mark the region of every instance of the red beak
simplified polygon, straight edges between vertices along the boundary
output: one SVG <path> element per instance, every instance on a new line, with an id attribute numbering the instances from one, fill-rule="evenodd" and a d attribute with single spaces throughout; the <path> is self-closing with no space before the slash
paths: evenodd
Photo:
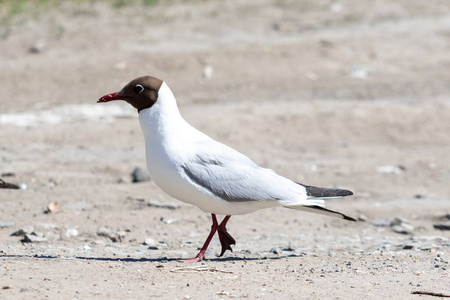
<path id="1" fill-rule="evenodd" d="M 112 93 L 101 97 L 97 102 L 97 103 L 110 102 L 108 101 L 119 100 L 123 100 L 125 99 L 121 96 L 117 95 L 119 93 Z"/>

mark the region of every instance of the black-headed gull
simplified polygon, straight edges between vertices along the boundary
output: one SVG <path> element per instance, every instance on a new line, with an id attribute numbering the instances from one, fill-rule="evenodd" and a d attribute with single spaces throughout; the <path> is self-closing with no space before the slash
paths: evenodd
<path id="1" fill-rule="evenodd" d="M 271 170 L 260 167 L 244 155 L 229 147 L 216 141 L 194 128 L 183 119 L 178 109 L 175 97 L 166 83 L 159 79 L 149 76 L 142 76 L 131 81 L 121 91 L 103 96 L 97 102 L 106 102 L 123 99 L 138 110 L 140 125 L 145 138 L 147 168 L 153 181 L 164 191 L 171 196 L 181 201 L 192 204 L 211 214 L 213 223 L 208 237 L 197 256 L 185 261 L 199 261 L 205 258 L 205 252 L 212 238 L 217 230 L 222 247 L 221 256 L 236 243 L 226 229 L 226 225 L 231 215 L 246 214 L 262 208 L 283 207 L 338 217 L 346 220 L 355 221 L 354 219 L 343 214 L 325 208 L 324 199 L 348 196 L 354 194 L 349 190 L 321 188 L 300 184 L 279 175 Z M 216 215 L 226 215 L 221 224 L 217 222 Z"/>

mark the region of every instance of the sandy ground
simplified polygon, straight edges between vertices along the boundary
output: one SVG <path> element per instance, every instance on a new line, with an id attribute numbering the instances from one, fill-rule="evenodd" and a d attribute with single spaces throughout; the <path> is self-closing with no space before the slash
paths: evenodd
<path id="1" fill-rule="evenodd" d="M 169 299 L 263 298 L 302 299 L 411 299 L 450 296 L 449 273 L 450 153 L 450 7 L 443 1 L 320 1 L 197 1 L 147 6 L 132 4 L 116 9 L 103 3 L 66 4 L 18 15 L 0 26 L 0 179 L 23 186 L 20 190 L 0 189 L 0 299 L 164 298 Z M 203 262 L 185 265 L 177 260 L 195 255 L 209 232 L 210 216 L 194 207 L 169 198 L 150 181 L 133 184 L 130 174 L 135 167 L 145 167 L 144 145 L 136 114 L 126 103 L 95 104 L 100 96 L 118 90 L 131 79 L 148 73 L 166 81 L 176 95 L 182 114 L 195 127 L 251 157 L 254 161 L 292 179 L 311 185 L 352 189 L 356 196 L 327 202 L 328 206 L 361 220 L 355 223 L 279 208 L 231 218 L 228 229 L 238 243 L 219 259 L 220 243 L 215 237 Z M 51 202 L 59 203 L 53 213 L 44 213 Z M 154 206 L 155 202 L 173 205 L 168 208 Z"/>

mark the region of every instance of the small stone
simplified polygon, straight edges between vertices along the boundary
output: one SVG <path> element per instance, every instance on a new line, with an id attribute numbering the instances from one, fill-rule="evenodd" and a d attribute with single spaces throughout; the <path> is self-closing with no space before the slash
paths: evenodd
<path id="1" fill-rule="evenodd" d="M 114 242 L 122 242 L 126 234 L 125 232 L 118 232 L 114 234 L 115 235 L 110 236 L 111 241 Z"/>
<path id="2" fill-rule="evenodd" d="M 47 242 L 47 239 L 43 237 L 38 236 L 34 234 L 25 234 L 24 237 L 23 241 L 25 242 L 34 243 L 43 242 Z"/>
<path id="3" fill-rule="evenodd" d="M 15 177 L 15 173 L 11 172 L 3 172 L 5 173 L 1 173 L 0 176 L 3 177 Z"/>
<path id="4" fill-rule="evenodd" d="M 374 220 L 370 221 L 370 223 L 372 226 L 379 227 L 387 227 L 391 226 L 391 221 L 382 219 L 378 219 L 380 220 Z"/>
<path id="5" fill-rule="evenodd" d="M 414 248 L 414 246 L 412 245 L 405 245 L 401 248 L 404 250 L 410 250 Z"/>
<path id="6" fill-rule="evenodd" d="M 4 228 L 11 227 L 15 224 L 12 222 L 4 222 L 0 221 L 0 228 Z"/>
<path id="7" fill-rule="evenodd" d="M 204 69 L 202 75 L 202 80 L 205 81 L 210 80 L 213 74 L 213 67 L 211 65 L 208 65 L 204 66 Z"/>
<path id="8" fill-rule="evenodd" d="M 414 227 L 408 220 L 399 218 L 395 218 L 391 223 L 392 231 L 401 234 L 412 234 L 414 230 Z"/>
<path id="9" fill-rule="evenodd" d="M 278 248 L 275 248 L 275 247 L 271 249 L 270 250 L 269 252 L 274 254 L 278 254 L 277 255 L 282 253 L 282 250 Z"/>
<path id="10" fill-rule="evenodd" d="M 79 235 L 79 231 L 75 228 L 67 228 L 65 232 L 66 236 L 69 237 L 75 237 Z"/>
<path id="11" fill-rule="evenodd" d="M 435 252 L 434 248 L 437 246 L 434 244 L 426 244 L 418 247 L 420 250 L 425 251 Z"/>
<path id="12" fill-rule="evenodd" d="M 168 246 L 166 242 L 164 241 L 158 241 L 158 248 L 168 248 Z"/>
<path id="13" fill-rule="evenodd" d="M 406 168 L 402 166 L 398 166 L 387 165 L 383 166 L 379 166 L 376 168 L 377 172 L 387 174 L 393 174 L 398 175 L 402 173 L 406 170 Z"/>
<path id="14" fill-rule="evenodd" d="M 110 229 L 106 227 L 99 227 L 97 231 L 97 235 L 99 236 L 110 237 L 112 236 L 112 232 L 111 229 Z"/>
<path id="15" fill-rule="evenodd" d="M 112 236 L 110 238 L 112 242 L 122 242 L 122 238 L 120 236 L 116 235 Z"/>
<path id="16" fill-rule="evenodd" d="M 367 222 L 368 219 L 367 216 L 366 216 L 362 214 L 361 213 L 358 217 L 358 221 L 363 222 Z"/>
<path id="17" fill-rule="evenodd" d="M 131 174 L 132 178 L 132 182 L 136 183 L 141 182 L 150 181 L 150 176 L 147 171 L 143 168 L 140 167 L 136 167 Z"/>
<path id="18" fill-rule="evenodd" d="M 25 226 L 15 231 L 10 235 L 13 236 L 24 236 L 26 234 L 32 233 L 34 231 L 34 227 L 32 226 Z"/>
<path id="19" fill-rule="evenodd" d="M 295 248 L 290 245 L 289 245 L 286 247 L 282 248 L 282 251 L 291 251 L 289 252 L 294 251 L 295 251 Z"/>
<path id="20" fill-rule="evenodd" d="M 161 218 L 161 221 L 166 224 L 170 224 L 168 225 L 178 222 L 178 219 L 174 218 L 170 219 Z"/>
<path id="21" fill-rule="evenodd" d="M 46 209 L 45 213 L 50 213 L 48 214 L 55 212 L 57 208 L 58 202 L 51 202 L 47 207 L 47 211 Z"/>
<path id="22" fill-rule="evenodd" d="M 350 67 L 350 75 L 352 78 L 359 79 L 368 79 L 370 76 L 370 71 L 368 66 L 362 65 L 355 65 Z"/>
<path id="23" fill-rule="evenodd" d="M 44 50 L 45 46 L 45 43 L 42 41 L 37 41 L 29 48 L 29 52 L 32 53 L 36 54 L 40 53 Z"/>
<path id="24" fill-rule="evenodd" d="M 154 239 L 150 238 L 145 238 L 144 243 L 142 244 L 149 246 L 156 246 L 156 241 Z"/>
<path id="25" fill-rule="evenodd" d="M 396 218 L 391 222 L 391 226 L 400 225 L 406 224 L 410 224 L 410 222 L 408 220 L 400 218 Z"/>
<path id="26" fill-rule="evenodd" d="M 392 226 L 391 229 L 393 232 L 401 234 L 412 234 L 412 230 L 409 229 L 404 226 L 400 225 L 394 225 L 396 226 Z"/>
<path id="27" fill-rule="evenodd" d="M 436 229 L 444 231 L 450 230 L 450 223 L 438 223 L 440 224 L 435 224 L 432 226 Z"/>

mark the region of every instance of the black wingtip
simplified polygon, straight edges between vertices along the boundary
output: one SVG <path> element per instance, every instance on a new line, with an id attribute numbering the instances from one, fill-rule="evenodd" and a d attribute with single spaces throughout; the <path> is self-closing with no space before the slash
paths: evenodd
<path id="1" fill-rule="evenodd" d="M 346 190 L 342 189 L 339 191 L 342 191 L 343 195 L 341 196 L 349 196 L 353 195 L 353 192 L 349 190 Z"/>
<path id="2" fill-rule="evenodd" d="M 344 220 L 352 221 L 353 222 L 357 222 L 357 220 L 351 217 L 347 216 L 343 214 L 342 215 Z"/>
<path id="3" fill-rule="evenodd" d="M 313 186 L 309 186 L 299 183 L 297 183 L 305 187 L 308 196 L 317 197 L 321 197 L 325 198 L 330 197 L 342 197 L 349 196 L 353 195 L 353 192 L 349 190 L 341 189 L 334 189 L 317 187 Z"/>

